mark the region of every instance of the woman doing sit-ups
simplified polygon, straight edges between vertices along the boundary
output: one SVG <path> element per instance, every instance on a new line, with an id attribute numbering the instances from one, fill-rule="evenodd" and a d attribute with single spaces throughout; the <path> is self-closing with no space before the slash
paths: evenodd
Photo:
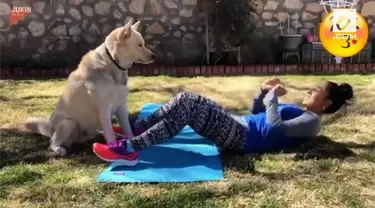
<path id="1" fill-rule="evenodd" d="M 138 151 L 172 138 L 188 125 L 198 134 L 211 140 L 220 148 L 227 151 L 250 153 L 271 151 L 277 149 L 288 148 L 293 142 L 295 138 L 314 138 L 321 130 L 321 115 L 333 113 L 340 109 L 353 95 L 352 87 L 348 83 L 337 84 L 333 82 L 327 81 L 313 89 L 309 90 L 302 103 L 304 109 L 294 104 L 278 104 L 278 98 L 286 94 L 287 90 L 280 84 L 280 80 L 275 77 L 264 81 L 253 101 L 251 114 L 240 116 L 232 114 L 211 99 L 193 93 L 180 93 L 150 116 L 135 122 L 134 128 L 146 130 L 139 135 L 132 138 L 125 138 L 107 145 L 98 143 L 93 144 L 93 150 L 97 156 L 106 161 L 121 161 L 128 165 L 135 165 L 138 160 Z"/>

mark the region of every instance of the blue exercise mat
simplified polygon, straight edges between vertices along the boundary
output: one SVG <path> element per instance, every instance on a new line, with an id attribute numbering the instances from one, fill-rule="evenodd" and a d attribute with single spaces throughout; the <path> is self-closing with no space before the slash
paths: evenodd
<path id="1" fill-rule="evenodd" d="M 140 152 L 139 161 L 137 165 L 132 167 L 124 166 L 119 163 L 111 163 L 107 169 L 100 173 L 97 182 L 121 182 L 125 183 L 138 182 L 183 182 L 206 181 L 223 179 L 223 171 L 219 153 L 216 146 L 209 140 L 198 135 L 187 125 L 175 138 L 161 144 L 155 145 Z M 162 106 L 159 104 L 145 104 L 138 117 L 142 118 L 151 114 Z"/>

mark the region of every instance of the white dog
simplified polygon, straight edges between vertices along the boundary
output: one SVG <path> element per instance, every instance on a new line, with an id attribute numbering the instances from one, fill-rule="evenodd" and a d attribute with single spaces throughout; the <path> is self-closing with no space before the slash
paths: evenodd
<path id="1" fill-rule="evenodd" d="M 128 69 L 134 63 L 149 64 L 155 60 L 155 56 L 150 50 L 145 47 L 145 43 L 141 34 L 137 31 L 140 23 L 139 21 L 134 24 L 132 18 L 125 26 L 114 29 L 105 39 L 105 42 L 93 50 L 84 55 L 76 70 L 71 73 L 68 78 L 67 85 L 62 94 L 53 113 L 49 119 L 35 117 L 29 118 L 25 125 L 26 131 L 41 134 L 51 138 L 51 149 L 58 155 L 65 156 L 68 148 L 74 143 L 81 143 L 86 141 L 95 137 L 100 126 L 107 143 L 115 140 L 116 138 L 113 132 L 111 118 L 115 115 L 125 135 L 133 137 L 129 121 L 127 99 L 128 101 L 128 90 L 127 86 L 128 74 Z"/>

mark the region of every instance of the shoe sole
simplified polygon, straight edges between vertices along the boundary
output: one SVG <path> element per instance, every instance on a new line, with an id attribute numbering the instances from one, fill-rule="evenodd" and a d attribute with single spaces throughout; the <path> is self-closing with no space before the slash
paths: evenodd
<path id="1" fill-rule="evenodd" d="M 138 159 L 130 161 L 128 160 L 122 159 L 118 159 L 112 160 L 101 157 L 94 149 L 93 151 L 100 159 L 105 161 L 108 162 L 118 162 L 126 166 L 134 166 L 138 163 Z"/>

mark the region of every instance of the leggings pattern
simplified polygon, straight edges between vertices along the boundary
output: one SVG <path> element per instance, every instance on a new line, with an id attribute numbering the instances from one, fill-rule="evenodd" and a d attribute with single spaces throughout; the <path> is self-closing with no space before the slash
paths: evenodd
<path id="1" fill-rule="evenodd" d="M 141 120 L 137 120 L 134 126 L 137 128 L 143 128 L 148 130 L 143 133 L 131 139 L 130 141 L 136 150 L 141 150 L 145 148 L 172 138 L 176 135 L 188 124 L 197 134 L 212 140 L 219 148 L 229 150 L 242 151 L 245 143 L 247 127 L 234 118 L 235 116 L 228 112 L 226 109 L 210 99 L 196 94 L 190 93 L 182 92 L 165 104 L 153 114 Z"/>

